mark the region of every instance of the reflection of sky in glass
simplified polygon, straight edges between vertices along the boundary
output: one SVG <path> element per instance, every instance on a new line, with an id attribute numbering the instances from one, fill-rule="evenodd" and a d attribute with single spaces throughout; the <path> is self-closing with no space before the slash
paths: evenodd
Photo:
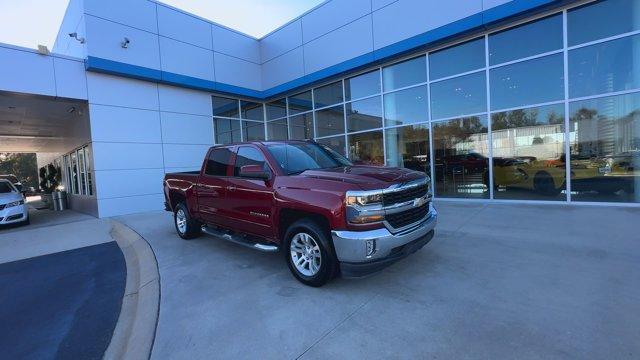
<path id="1" fill-rule="evenodd" d="M 380 96 L 375 97 L 346 104 L 347 114 L 347 124 L 349 132 L 382 127 L 382 108 Z"/>
<path id="2" fill-rule="evenodd" d="M 444 118 L 471 114 L 485 112 L 487 107 L 486 96 L 486 86 L 485 71 L 459 77 L 431 84 L 431 97 L 432 119 Z"/>
<path id="3" fill-rule="evenodd" d="M 356 99 L 375 94 L 380 93 L 380 72 L 377 70 L 371 72 L 359 75 L 355 77 L 345 80 L 346 100 Z"/>
<path id="4" fill-rule="evenodd" d="M 385 124 L 388 126 L 428 121 L 427 85 L 408 89 L 384 95 Z"/>
<path id="5" fill-rule="evenodd" d="M 576 49 L 569 52 L 569 84 L 570 94 L 572 98 L 625 90 L 640 87 L 640 35 L 629 37 Z"/>
<path id="6" fill-rule="evenodd" d="M 489 50 L 490 64 L 493 65 L 502 63 L 560 49 L 563 47 L 563 40 L 562 36 L 563 26 L 562 14 L 558 14 L 553 16 L 493 34 L 489 36 Z M 516 44 L 526 44 L 526 46 L 513 46 Z"/>
<path id="7" fill-rule="evenodd" d="M 289 103 L 289 114 L 295 114 L 306 111 L 312 110 L 313 104 L 312 102 L 311 91 L 308 91 L 291 96 L 288 101 Z"/>
<path id="8" fill-rule="evenodd" d="M 568 34 L 569 46 L 580 44 L 640 29 L 640 2 L 636 0 L 610 0 L 598 2 L 574 9 L 568 11 Z"/>
<path id="9" fill-rule="evenodd" d="M 490 71 L 491 89 L 491 110 L 510 108 L 560 100 L 564 99 L 564 67 L 562 54 L 556 54 L 540 58 L 493 69 Z"/>
<path id="10" fill-rule="evenodd" d="M 426 68 L 426 56 L 422 56 L 399 63 L 383 68 L 383 75 L 384 91 L 388 91 L 409 86 L 427 81 Z"/>
<path id="11" fill-rule="evenodd" d="M 320 108 L 342 102 L 343 100 L 342 86 L 342 82 L 339 81 L 314 89 L 314 94 L 315 108 Z"/>
<path id="12" fill-rule="evenodd" d="M 453 47 L 435 52 L 429 55 L 430 79 L 433 80 L 478 69 L 485 67 L 485 57 L 484 38 L 480 38 Z"/>

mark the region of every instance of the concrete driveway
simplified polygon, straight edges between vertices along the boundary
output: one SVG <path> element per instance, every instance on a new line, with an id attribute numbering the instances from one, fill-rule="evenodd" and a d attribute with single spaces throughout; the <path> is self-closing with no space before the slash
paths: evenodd
<path id="1" fill-rule="evenodd" d="M 149 241 L 157 257 L 161 280 L 160 315 L 152 357 L 157 359 L 252 358 L 564 358 L 638 358 L 640 351 L 640 251 L 638 230 L 639 209 L 566 206 L 536 206 L 443 202 L 438 205 L 441 220 L 434 240 L 419 252 L 379 274 L 359 281 L 339 279 L 319 289 L 302 286 L 291 276 L 280 254 L 263 254 L 206 236 L 188 242 L 175 236 L 170 213 L 158 212 L 128 216 L 119 218 Z"/>

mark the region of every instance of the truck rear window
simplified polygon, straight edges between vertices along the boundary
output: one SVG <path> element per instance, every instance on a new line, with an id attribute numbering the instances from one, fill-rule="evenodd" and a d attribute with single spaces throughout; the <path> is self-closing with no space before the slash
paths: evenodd
<path id="1" fill-rule="evenodd" d="M 230 149 L 226 148 L 218 148 L 220 149 L 215 149 L 211 152 L 207 161 L 205 172 L 206 175 L 217 176 L 226 176 L 228 167 L 231 163 L 231 153 Z"/>

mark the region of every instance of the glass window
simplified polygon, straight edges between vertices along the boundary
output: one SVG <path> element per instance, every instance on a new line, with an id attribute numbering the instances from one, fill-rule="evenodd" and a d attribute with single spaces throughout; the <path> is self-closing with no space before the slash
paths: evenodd
<path id="1" fill-rule="evenodd" d="M 422 56 L 408 60 L 383 68 L 383 77 L 384 91 L 389 91 L 425 82 L 427 81 L 426 66 L 426 56 Z"/>
<path id="2" fill-rule="evenodd" d="M 383 135 L 381 130 L 379 131 L 375 131 L 348 135 L 349 153 L 349 158 L 354 164 L 365 165 L 377 165 L 381 166 L 384 165 Z"/>
<path id="3" fill-rule="evenodd" d="M 86 175 L 84 149 L 79 149 L 77 154 L 78 158 L 78 169 L 80 177 L 80 187 L 79 192 L 82 196 L 87 194 L 86 189 Z"/>
<path id="4" fill-rule="evenodd" d="M 218 118 L 214 118 L 214 124 L 216 139 L 216 144 L 226 144 L 241 141 L 241 133 L 240 124 L 240 120 Z"/>
<path id="5" fill-rule="evenodd" d="M 71 192 L 74 194 L 79 194 L 78 188 L 79 189 L 78 183 L 79 177 L 78 179 L 78 174 L 77 155 L 75 151 L 70 154 L 71 156 L 71 163 L 72 185 Z"/>
<path id="6" fill-rule="evenodd" d="M 316 111 L 316 123 L 317 131 L 316 136 L 321 137 L 339 134 L 345 132 L 344 119 L 344 110 L 342 105 L 318 111 Z"/>
<path id="7" fill-rule="evenodd" d="M 346 99 L 349 100 L 356 99 L 380 93 L 381 92 L 380 81 L 380 74 L 379 70 L 369 72 L 345 80 L 345 85 Z"/>
<path id="8" fill-rule="evenodd" d="M 430 79 L 433 80 L 475 70 L 480 69 L 485 67 L 485 45 L 484 38 L 479 38 L 474 40 L 429 54 L 429 65 Z"/>
<path id="9" fill-rule="evenodd" d="M 213 106 L 213 116 L 230 117 L 235 118 L 239 118 L 239 107 L 238 100 L 234 99 L 216 96 L 212 96 Z"/>
<path id="10" fill-rule="evenodd" d="M 636 93 L 574 102 L 570 104 L 570 157 L 572 201 L 609 202 L 640 202 L 640 93 Z"/>
<path id="11" fill-rule="evenodd" d="M 562 14 L 558 14 L 553 16 L 522 25 L 503 31 L 489 35 L 489 55 L 490 65 L 498 64 L 556 50 L 562 49 L 563 45 L 563 23 Z M 514 44 L 526 44 L 526 46 L 514 46 Z"/>
<path id="12" fill-rule="evenodd" d="M 314 139 L 313 121 L 313 117 L 312 113 L 307 113 L 305 114 L 297 115 L 289 118 L 289 122 L 291 134 L 291 139 L 305 140 L 306 139 Z"/>
<path id="13" fill-rule="evenodd" d="M 380 96 L 352 102 L 346 104 L 347 126 L 348 132 L 362 131 L 382 127 L 382 108 Z"/>
<path id="14" fill-rule="evenodd" d="M 260 121 L 264 121 L 264 116 L 263 105 L 260 103 L 248 101 L 241 101 L 241 115 L 243 119 L 253 120 Z"/>
<path id="15" fill-rule="evenodd" d="M 429 175 L 430 171 L 429 136 L 429 129 L 428 125 L 414 125 L 387 129 L 385 139 L 386 143 L 387 161 L 387 166 L 401 167 L 423 172 Z"/>
<path id="16" fill-rule="evenodd" d="M 432 119 L 446 118 L 451 117 L 485 112 L 487 111 L 486 88 L 486 79 L 485 72 L 479 72 L 431 84 L 431 103 Z"/>
<path id="17" fill-rule="evenodd" d="M 576 49 L 569 51 L 569 83 L 570 97 L 580 97 L 638 88 L 640 87 L 640 35 L 636 35 Z"/>
<path id="18" fill-rule="evenodd" d="M 236 162 L 234 168 L 234 176 L 239 176 L 241 168 L 248 165 L 257 165 L 262 167 L 266 171 L 270 171 L 265 159 L 261 151 L 253 147 L 245 146 L 241 146 L 238 150 L 236 158 Z"/>
<path id="19" fill-rule="evenodd" d="M 330 148 L 340 154 L 344 156 L 346 156 L 345 147 L 345 137 L 343 136 L 335 136 L 337 137 L 324 138 L 316 140 L 320 145 L 326 146 Z"/>
<path id="20" fill-rule="evenodd" d="M 303 112 L 312 110 L 313 106 L 311 90 L 306 91 L 289 97 L 288 101 L 289 111 L 289 115 L 291 115 Z"/>
<path id="21" fill-rule="evenodd" d="M 92 174 L 93 168 L 92 163 L 92 159 L 90 146 L 86 146 L 84 150 L 85 150 L 85 159 L 87 178 L 87 183 L 88 195 L 93 195 L 93 187 Z"/>
<path id="22" fill-rule="evenodd" d="M 226 176 L 228 167 L 231 163 L 231 153 L 230 149 L 226 148 L 218 148 L 211 151 L 207 160 L 207 165 L 205 170 L 205 174 L 213 176 Z"/>
<path id="23" fill-rule="evenodd" d="M 314 94 L 315 108 L 320 108 L 332 105 L 343 102 L 343 96 L 342 81 L 338 81 L 315 89 L 314 90 Z"/>
<path id="24" fill-rule="evenodd" d="M 554 101 L 564 99 L 564 66 L 562 53 L 492 69 L 490 73 L 491 87 L 491 109 L 503 109 Z"/>
<path id="25" fill-rule="evenodd" d="M 487 125 L 486 116 L 476 116 L 432 123 L 434 159 L 435 192 L 437 196 L 444 197 L 469 198 L 489 198 L 489 191 Z"/>
<path id="26" fill-rule="evenodd" d="M 557 104 L 548 106 L 516 110 L 492 114 L 493 169 L 494 183 L 494 199 L 547 200 L 566 200 L 566 195 L 561 193 L 565 187 L 566 173 L 564 155 L 564 104 Z"/>
<path id="27" fill-rule="evenodd" d="M 384 94 L 385 126 L 391 126 L 415 123 L 428 121 L 427 85 L 423 86 L 407 89 L 392 93 Z"/>
<path id="28" fill-rule="evenodd" d="M 267 103 L 266 106 L 267 120 L 272 120 L 284 117 L 287 115 L 286 108 L 286 98 L 281 98 L 283 99 L 276 100 L 272 102 Z"/>
<path id="29" fill-rule="evenodd" d="M 288 133 L 287 118 L 277 120 L 268 122 L 267 123 L 267 132 L 268 140 L 288 140 Z"/>
<path id="30" fill-rule="evenodd" d="M 569 46 L 576 45 L 640 29 L 640 3 L 636 0 L 607 0 L 597 2 L 573 9 L 568 11 L 568 38 Z"/>
<path id="31" fill-rule="evenodd" d="M 264 123 L 260 122 L 248 121 L 242 121 L 242 129 L 244 141 L 256 141 L 265 140 L 265 130 Z"/>

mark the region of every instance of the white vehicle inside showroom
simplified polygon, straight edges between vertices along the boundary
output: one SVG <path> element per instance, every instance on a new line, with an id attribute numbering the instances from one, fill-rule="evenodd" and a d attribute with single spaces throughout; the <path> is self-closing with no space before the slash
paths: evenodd
<path id="1" fill-rule="evenodd" d="M 9 180 L 0 180 L 0 226 L 5 225 L 19 223 L 29 224 L 29 216 L 28 209 L 23 195 Z"/>

